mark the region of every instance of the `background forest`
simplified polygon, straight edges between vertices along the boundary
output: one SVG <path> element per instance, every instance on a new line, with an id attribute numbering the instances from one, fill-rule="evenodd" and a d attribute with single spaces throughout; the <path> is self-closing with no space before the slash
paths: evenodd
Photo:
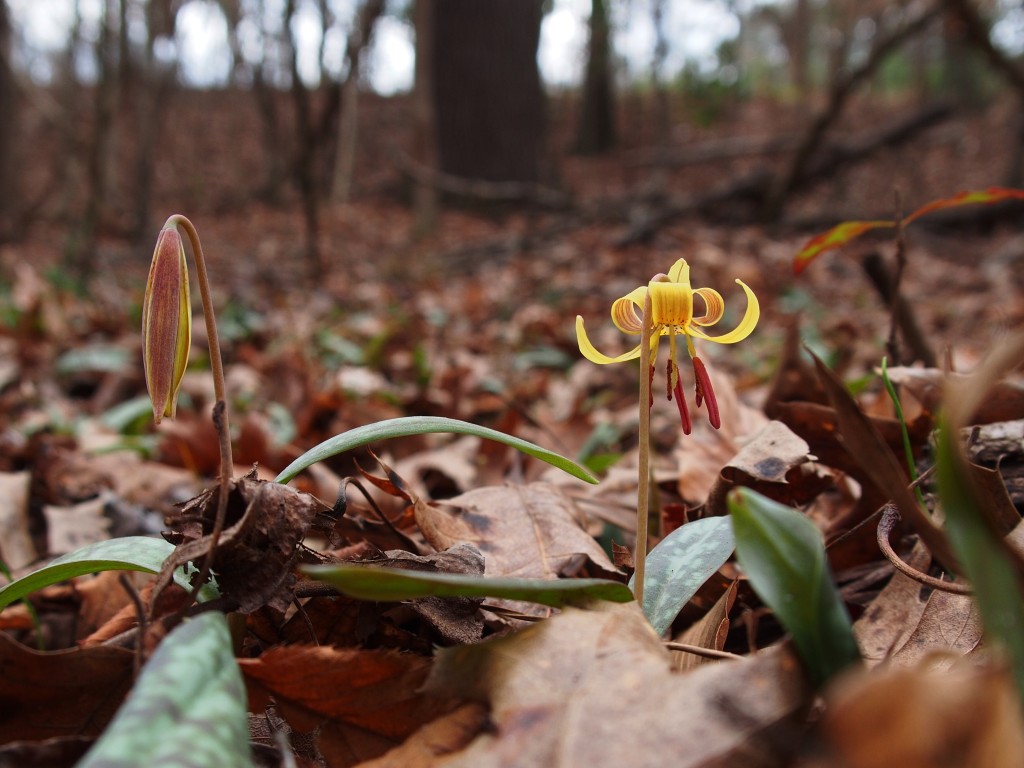
<path id="1" fill-rule="evenodd" d="M 567 765 L 1017 766 L 1022 764 L 1024 453 L 1019 331 L 1024 321 L 1024 2 L 1005 0 L 0 0 L 0 584 L 0 766 L 99 766 L 123 753 L 139 764 L 318 766 Z M 754 332 L 739 345 L 697 342 L 703 368 L 657 362 L 648 430 L 638 412 L 636 365 L 595 365 L 581 354 L 577 315 L 597 347 L 613 356 L 634 346 L 608 320 L 609 306 L 680 260 L 724 297 L 723 330 L 750 319 L 738 281 L 758 299 Z M 811 521 L 807 567 L 828 586 L 794 601 L 827 610 L 794 620 L 737 539 L 692 587 L 665 618 L 628 594 L 645 498 L 654 577 L 697 567 L 694 554 L 662 566 L 670 543 L 755 508 L 753 519 Z M 174 417 L 155 425 L 144 366 L 155 354 L 138 332 L 156 290 L 146 279 L 162 224 L 174 213 L 189 217 L 203 242 L 220 342 L 206 340 L 198 284 L 192 283 L 193 337 Z M 1009 564 L 998 592 L 1011 601 L 998 627 L 960 532 L 974 530 L 936 478 L 944 455 L 985 491 L 972 506 Z M 345 574 L 352 563 L 470 580 L 469 592 L 354 592 Z M 478 431 L 450 435 L 360 431 L 408 417 L 466 422 Z M 128 695 L 170 697 L 126 739 L 114 716 Z M 214 597 L 171 573 L 188 562 L 216 574 Z M 692 425 L 662 394 L 669 398 L 698 397 Z M 307 463 L 308 450 L 332 441 L 348 447 Z M 500 580 L 546 580 L 554 594 L 529 586 L 494 587 Z M 76 566 L 52 558 L 99 545 Z M 152 687 L 152 669 L 188 683 Z M 784 581 L 793 562 L 779 554 L 773 573 Z M 504 443 L 479 439 L 486 428 L 514 437 Z M 978 371 L 957 391 L 945 376 Z M 215 382 L 222 350 L 226 398 Z M 712 380 L 721 417 L 709 418 Z M 941 436 L 972 435 L 954 450 Z"/>

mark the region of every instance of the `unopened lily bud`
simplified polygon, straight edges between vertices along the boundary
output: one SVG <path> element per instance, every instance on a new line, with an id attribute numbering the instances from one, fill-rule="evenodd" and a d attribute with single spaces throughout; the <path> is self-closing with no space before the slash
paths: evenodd
<path id="1" fill-rule="evenodd" d="M 170 219 L 158 236 L 149 274 L 142 312 L 143 355 L 146 383 L 152 403 L 155 423 L 159 423 L 163 416 L 174 417 L 178 392 L 187 363 L 191 340 L 191 311 L 187 262 L 181 237 L 174 223 Z"/>

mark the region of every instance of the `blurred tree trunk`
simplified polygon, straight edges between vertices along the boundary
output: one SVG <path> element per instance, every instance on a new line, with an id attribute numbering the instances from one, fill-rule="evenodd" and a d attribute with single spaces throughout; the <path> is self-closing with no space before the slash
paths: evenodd
<path id="1" fill-rule="evenodd" d="M 284 175 L 282 159 L 283 152 L 282 137 L 274 88 L 267 80 L 271 67 L 274 39 L 265 26 L 264 21 L 266 8 L 264 0 L 259 0 L 255 12 L 262 44 L 262 54 L 259 63 L 254 65 L 252 89 L 260 119 L 265 169 L 262 194 L 269 203 L 276 204 L 281 200 Z"/>
<path id="2" fill-rule="evenodd" d="M 588 56 L 583 87 L 581 110 L 574 149 L 579 153 L 588 155 L 601 154 L 615 145 L 615 108 L 613 92 L 610 37 L 608 10 L 605 0 L 591 0 L 590 32 Z"/>
<path id="3" fill-rule="evenodd" d="M 653 0 L 652 7 L 652 22 L 655 32 L 655 43 L 651 74 L 655 105 L 655 142 L 666 148 L 672 142 L 672 130 L 671 107 L 668 90 L 663 78 L 663 71 L 668 52 L 668 41 L 664 25 L 664 13 L 666 0 Z"/>
<path id="4" fill-rule="evenodd" d="M 160 39 L 174 39 L 175 13 L 171 6 L 171 0 L 150 0 L 146 6 L 146 33 L 138 75 L 132 88 L 137 117 L 138 143 L 135 173 L 135 186 L 134 237 L 138 243 L 152 239 L 153 224 L 150 220 L 155 151 L 163 123 L 163 116 L 167 114 L 177 72 L 176 66 L 157 61 L 154 47 Z"/>
<path id="5" fill-rule="evenodd" d="M 318 141 L 314 127 L 310 94 L 300 75 L 298 65 L 298 42 L 295 38 L 292 23 L 296 9 L 296 0 L 288 0 L 284 14 L 285 34 L 289 44 L 289 55 L 291 82 L 290 90 L 293 102 L 296 124 L 296 146 L 292 161 L 292 172 L 300 191 L 305 229 L 305 255 L 308 267 L 323 272 L 329 267 L 326 263 L 321 263 L 321 251 L 319 245 L 319 215 L 320 197 L 314 163 Z"/>
<path id="6" fill-rule="evenodd" d="M 14 138 L 16 133 L 19 108 L 12 67 L 11 56 L 12 38 L 13 32 L 6 2 L 0 2 L 0 243 L 14 236 L 13 221 L 15 214 L 15 202 L 18 198 L 17 172 L 14 166 L 15 156 Z"/>
<path id="7" fill-rule="evenodd" d="M 426 169 L 438 169 L 438 143 L 436 113 L 434 108 L 435 48 L 435 0 L 415 0 L 414 8 L 415 48 L 415 80 L 413 94 L 413 117 L 415 125 L 415 135 L 413 153 L 415 160 Z M 440 197 L 437 186 L 418 179 L 414 189 L 414 211 L 413 236 L 418 237 L 435 231 L 439 217 Z"/>
<path id="8" fill-rule="evenodd" d="M 105 0 L 101 13 L 100 32 L 95 49 L 99 68 L 94 98 L 94 129 L 86 161 L 86 194 L 85 207 L 77 229 L 73 233 L 65 253 L 65 262 L 70 271 L 83 276 L 91 272 L 94 264 L 97 231 L 108 201 L 110 159 L 116 91 L 118 86 L 114 21 L 118 16 L 118 0 Z"/>
<path id="9" fill-rule="evenodd" d="M 366 0 L 350 32 L 346 46 L 347 74 L 341 90 L 341 112 L 337 136 L 337 145 L 331 187 L 331 198 L 338 202 L 347 202 L 351 189 L 357 141 L 357 124 L 362 55 L 370 41 L 373 29 L 385 6 L 385 0 Z"/>
<path id="10" fill-rule="evenodd" d="M 787 47 L 789 51 L 791 77 L 799 98 L 804 101 L 809 97 L 811 81 L 810 76 L 810 51 L 811 27 L 813 22 L 812 11 L 809 0 L 795 0 L 793 11 L 787 25 Z"/>
<path id="11" fill-rule="evenodd" d="M 455 176 L 493 181 L 537 182 L 541 180 L 545 141 L 544 99 L 537 62 L 543 0 L 433 0 L 433 92 L 440 171 Z"/>

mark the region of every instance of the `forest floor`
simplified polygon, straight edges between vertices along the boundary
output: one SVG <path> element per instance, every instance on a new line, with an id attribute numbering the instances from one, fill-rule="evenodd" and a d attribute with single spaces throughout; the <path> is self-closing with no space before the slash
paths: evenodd
<path id="1" fill-rule="evenodd" d="M 521 521 L 496 531 L 498 512 L 516 507 L 509 488 L 541 495 L 524 503 L 536 520 L 553 514 L 603 541 L 633 546 L 637 457 L 636 365 L 595 366 L 578 353 L 574 319 L 581 314 L 597 348 L 614 355 L 632 344 L 608 322 L 611 303 L 685 257 L 695 287 L 712 286 L 725 297 L 727 331 L 744 312 L 740 278 L 760 299 L 761 317 L 753 336 L 734 346 L 697 341 L 722 406 L 722 429 L 713 431 L 699 409 L 691 435 L 682 435 L 675 407 L 656 395 L 652 413 L 653 473 L 665 521 L 679 526 L 724 513 L 724 492 L 744 485 L 801 508 L 819 527 L 867 664 L 891 661 L 838 693 L 814 698 L 788 644 L 757 654 L 784 634 L 732 562 L 725 564 L 674 621 L 672 637 L 745 658 L 695 665 L 693 654 L 665 650 L 633 605 L 562 611 L 526 630 L 527 620 L 552 614 L 520 602 L 452 617 L 450 607 L 358 609 L 350 598 L 307 597 L 301 610 L 280 603 L 279 584 L 233 588 L 249 609 L 237 650 L 249 696 L 250 730 L 263 764 L 282 764 L 273 732 L 315 735 L 291 743 L 299 765 L 525 765 L 656 765 L 689 753 L 687 765 L 895 765 L 893 753 L 866 754 L 864 741 L 900 744 L 907 765 L 929 765 L 942 752 L 980 759 L 994 742 L 1006 766 L 1022 754 L 1019 721 L 1000 658 L 985 652 L 971 598 L 932 600 L 894 571 L 871 538 L 834 547 L 888 499 L 807 407 L 830 404 L 795 339 L 825 360 L 856 395 L 860 412 L 890 425 L 895 414 L 877 371 L 886 354 L 901 391 L 920 469 L 929 468 L 941 367 L 968 372 L 1024 323 L 1024 235 L 1011 219 L 908 228 L 901 290 L 936 364 L 902 368 L 887 347 L 893 317 L 861 267 L 870 252 L 894 268 L 897 251 L 888 230 L 824 255 L 795 275 L 792 259 L 810 237 L 844 220 L 888 218 L 959 191 L 1002 185 L 1014 151 L 1010 108 L 998 104 L 944 122 L 796 194 L 778 225 L 763 226 L 738 207 L 668 221 L 635 243 L 622 240 L 660 207 L 761 166 L 778 170 L 786 155 L 769 152 L 670 166 L 651 162 L 650 108 L 642 99 L 624 106 L 621 147 L 597 159 L 570 155 L 571 103 L 552 106 L 559 186 L 571 192 L 569 209 L 448 206 L 435 234 L 414 239 L 407 183 L 392 160 L 395 147 L 409 146 L 407 106 L 398 99 L 367 104 L 352 202 L 323 207 L 320 241 L 327 271 L 305 262 L 298 200 L 268 206 L 251 192 L 261 174 L 259 136 L 241 129 L 254 115 L 243 95 L 201 94 L 180 103 L 180 124 L 157 168 L 156 217 L 182 212 L 196 224 L 206 250 L 226 367 L 237 477 L 254 467 L 268 481 L 305 450 L 344 431 L 401 415 L 450 417 L 508 432 L 599 469 L 603 482 L 590 487 L 538 462 L 469 437 L 410 436 L 372 445 L 395 475 L 370 494 L 402 534 L 365 533 L 367 522 L 308 534 L 309 548 L 348 561 L 456 548 L 459 538 L 431 533 L 424 517 L 452 515 L 482 553 L 487 577 L 601 576 L 624 580 L 631 562 L 580 543 L 563 529 Z M 52 556 L 112 537 L 159 533 L 176 507 L 212 485 L 219 469 L 207 345 L 197 307 L 192 356 L 176 418 L 153 428 L 141 367 L 140 306 L 152 247 L 128 244 L 116 213 L 100 233 L 98 253 L 85 279 L 60 276 L 67 231 L 40 220 L 22 240 L 0 247 L 0 482 L 0 554 L 18 577 Z M 33 596 L 38 626 L 21 603 L 0 613 L 0 670 L 23 669 L 0 724 L 0 764 L 72 765 L 101 731 L 132 683 L 132 653 L 112 660 L 110 684 L 67 684 L 98 665 L 96 650 L 135 648 L 137 607 L 115 574 L 51 586 Z M 796 136 L 808 115 L 795 105 L 745 103 L 729 107 L 706 128 L 681 118 L 672 151 Z M 332 506 L 343 478 L 383 472 L 364 450 L 328 459 L 296 480 L 297 488 Z M 854 104 L 832 139 L 854 138 L 914 106 L 875 100 Z M 926 705 L 934 740 L 917 745 L 908 710 Z M 899 530 L 896 549 L 928 571 L 911 529 Z M 887 731 L 867 713 L 895 692 L 906 702 L 889 713 Z M 374 521 L 372 509 L 350 489 L 346 518 Z M 989 419 L 1003 424 L 1024 418 L 1018 398 Z M 24 650 L 39 642 L 48 650 L 79 648 L 62 662 Z M 162 608 L 150 616 L 144 653 L 156 646 Z M 48 763 L 38 743 L 52 737 L 67 750 Z M 312 695 L 347 687 L 359 691 L 347 702 Z M 751 468 L 765 455 L 781 463 L 766 476 Z M 969 727 L 956 725 L 966 701 L 978 705 Z M 710 639 L 695 640 L 691 630 L 716 618 Z M 378 675 L 379 688 L 361 689 L 358 674 Z M 567 547 L 556 567 L 544 558 Z M 507 550 L 521 544 L 525 565 Z M 148 600 L 146 580 L 132 582 Z"/>

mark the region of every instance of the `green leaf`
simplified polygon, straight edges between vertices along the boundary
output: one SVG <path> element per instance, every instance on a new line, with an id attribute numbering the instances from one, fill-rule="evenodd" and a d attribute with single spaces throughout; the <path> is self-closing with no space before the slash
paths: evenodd
<path id="1" fill-rule="evenodd" d="M 1019 695 L 1024 702 L 1024 603 L 1021 586 L 1014 567 L 1001 541 L 980 515 L 981 504 L 971 482 L 965 460 L 960 452 L 957 430 L 951 429 L 948 417 L 942 417 L 936 451 L 936 465 L 939 493 L 945 515 L 945 525 L 954 550 L 972 587 L 986 632 L 1007 650 Z"/>
<path id="2" fill-rule="evenodd" d="M 439 417 L 416 416 L 384 420 L 353 429 L 330 438 L 311 449 L 295 460 L 277 476 L 276 482 L 286 483 L 311 465 L 338 454 L 373 442 L 392 438 L 431 433 L 450 433 L 470 435 L 493 440 L 510 446 L 526 454 L 542 460 L 578 478 L 590 483 L 599 482 L 585 468 L 567 458 L 529 442 L 488 428 L 455 419 Z"/>
<path id="3" fill-rule="evenodd" d="M 675 530 L 653 548 L 647 557 L 644 587 L 644 613 L 658 634 L 664 634 L 682 608 L 705 582 L 722 566 L 732 553 L 735 547 L 731 519 L 723 517 L 710 517 L 686 524 Z M 634 585 L 631 578 L 630 589 Z"/>
<path id="4" fill-rule="evenodd" d="M 860 660 L 849 617 L 832 580 L 821 535 L 813 523 L 797 510 L 782 505 L 746 488 L 739 488 L 729 494 L 728 504 L 733 523 L 738 562 L 750 581 L 751 586 L 791 635 L 813 682 L 820 686 L 835 675 Z"/>
<path id="5" fill-rule="evenodd" d="M 252 764 L 247 717 L 247 699 L 242 677 L 232 651 L 231 637 L 225 616 L 209 611 L 179 626 L 166 637 L 146 664 L 131 693 L 105 732 L 78 764 L 77 768 L 106 768 L 110 766 L 151 766 L 249 768 Z"/>
<path id="6" fill-rule="evenodd" d="M 633 599 L 632 591 L 625 585 L 614 581 L 599 579 L 529 579 L 495 578 L 473 575 L 425 572 L 360 564 L 342 563 L 329 565 L 303 567 L 303 571 L 315 579 L 330 584 L 343 593 L 358 599 L 391 602 L 434 596 L 443 597 L 490 597 L 529 601 L 553 607 L 558 607 L 584 599 L 600 599 L 615 602 L 627 602 Z"/>
<path id="7" fill-rule="evenodd" d="M 59 557 L 42 568 L 3 586 L 0 590 L 0 610 L 13 602 L 41 589 L 82 575 L 111 570 L 133 570 L 157 574 L 168 555 L 175 549 L 173 545 L 161 539 L 135 536 L 107 540 L 95 543 Z M 175 574 L 175 581 L 185 588 L 190 588 L 184 572 L 180 569 Z M 200 593 L 201 599 L 208 599 L 215 594 L 210 586 L 204 586 Z"/>

